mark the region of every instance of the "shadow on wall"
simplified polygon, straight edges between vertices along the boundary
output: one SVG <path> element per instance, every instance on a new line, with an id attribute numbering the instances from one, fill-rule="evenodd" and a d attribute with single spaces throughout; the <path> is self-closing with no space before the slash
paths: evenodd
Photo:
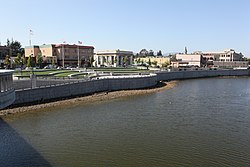
<path id="1" fill-rule="evenodd" d="M 9 125 L 1 118 L 0 119 L 0 166 L 7 167 L 32 167 L 30 166 L 39 167 L 50 167 L 53 165 L 50 165 L 48 161 L 47 161 L 30 145 Z"/>

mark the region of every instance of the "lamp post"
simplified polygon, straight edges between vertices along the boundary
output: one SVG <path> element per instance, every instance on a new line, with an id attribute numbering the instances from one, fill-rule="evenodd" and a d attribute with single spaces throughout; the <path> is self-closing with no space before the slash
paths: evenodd
<path id="1" fill-rule="evenodd" d="M 62 65 L 64 69 L 64 44 L 62 44 Z"/>
<path id="2" fill-rule="evenodd" d="M 78 59 L 78 68 L 80 68 L 80 59 L 79 48 L 79 44 L 77 47 Z"/>
<path id="3" fill-rule="evenodd" d="M 22 72 L 23 64 L 22 57 L 20 61 L 21 69 L 21 75 L 22 77 Z"/>

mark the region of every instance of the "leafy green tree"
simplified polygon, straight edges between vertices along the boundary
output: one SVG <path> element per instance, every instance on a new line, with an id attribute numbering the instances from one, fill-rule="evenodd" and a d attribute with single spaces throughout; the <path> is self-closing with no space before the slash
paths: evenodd
<path id="1" fill-rule="evenodd" d="M 94 60 L 94 56 L 91 56 L 90 59 L 90 66 L 93 67 Z"/>
<path id="2" fill-rule="evenodd" d="M 24 48 L 20 48 L 18 52 L 19 53 L 22 55 L 26 54 L 25 53 L 25 49 Z"/>
<path id="3" fill-rule="evenodd" d="M 21 65 L 22 60 L 20 52 L 19 54 L 18 52 L 17 57 L 15 57 L 14 62 L 15 67 L 20 67 Z"/>
<path id="4" fill-rule="evenodd" d="M 142 49 L 139 53 L 140 56 L 144 57 L 148 56 L 148 51 L 146 49 Z"/>
<path id="5" fill-rule="evenodd" d="M 157 61 L 153 61 L 152 64 L 152 65 L 157 66 Z"/>
<path id="6" fill-rule="evenodd" d="M 151 65 L 151 61 L 149 57 L 148 64 L 150 67 Z"/>
<path id="7" fill-rule="evenodd" d="M 21 43 L 18 41 L 17 40 L 13 41 L 13 38 L 11 42 L 10 41 L 8 38 L 6 43 L 8 47 L 10 47 L 11 56 L 17 56 L 17 55 L 19 52 L 22 56 L 24 53 L 24 48 L 22 48 Z"/>
<path id="8" fill-rule="evenodd" d="M 162 56 L 162 53 L 160 49 L 157 53 L 157 56 Z"/>
<path id="9" fill-rule="evenodd" d="M 5 65 L 7 69 L 9 69 L 11 64 L 10 56 L 8 55 L 7 54 L 4 61 L 4 65 Z"/>
<path id="10" fill-rule="evenodd" d="M 186 46 L 184 51 L 186 55 L 188 53 L 187 48 Z"/>
<path id="11" fill-rule="evenodd" d="M 162 67 L 168 67 L 170 64 L 168 62 L 164 62 L 162 65 Z"/>
<path id="12" fill-rule="evenodd" d="M 10 42 L 8 38 L 6 43 L 8 47 L 10 46 Z"/>
<path id="13" fill-rule="evenodd" d="M 21 59 L 21 66 L 28 64 L 27 63 L 27 58 L 26 60 L 25 55 L 23 55 Z"/>
<path id="14" fill-rule="evenodd" d="M 36 58 L 36 64 L 39 65 L 40 69 L 41 68 L 43 60 L 43 58 L 41 54 L 40 52 Z M 52 62 L 53 62 L 53 61 L 52 60 Z"/>
<path id="15" fill-rule="evenodd" d="M 128 64 L 128 59 L 127 55 L 124 59 L 124 65 L 127 66 Z"/>
<path id="16" fill-rule="evenodd" d="M 29 56 L 27 62 L 27 67 L 32 67 L 32 60 L 31 56 Z"/>
<path id="17" fill-rule="evenodd" d="M 154 56 L 154 51 L 153 50 L 149 50 L 148 55 L 149 56 Z"/>
<path id="18" fill-rule="evenodd" d="M 14 65 L 17 67 L 20 63 L 20 59 L 19 61 L 18 57 L 15 57 L 14 61 Z"/>
<path id="19" fill-rule="evenodd" d="M 136 61 L 137 64 L 140 64 L 141 63 L 141 59 L 139 58 L 137 58 Z"/>
<path id="20" fill-rule="evenodd" d="M 19 53 L 22 53 L 21 44 L 20 42 L 16 41 L 12 41 L 10 44 L 11 51 L 13 56 L 16 56 L 18 52 Z"/>

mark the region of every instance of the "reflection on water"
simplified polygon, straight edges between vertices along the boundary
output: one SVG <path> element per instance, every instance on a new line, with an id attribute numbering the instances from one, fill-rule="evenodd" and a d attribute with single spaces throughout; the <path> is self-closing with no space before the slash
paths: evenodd
<path id="1" fill-rule="evenodd" d="M 64 109 L 59 111 L 36 113 L 23 116 L 8 121 L 12 128 L 1 128 L 1 136 L 5 135 L 5 141 L 14 141 L 17 135 L 7 135 L 15 129 L 30 145 L 22 139 L 25 145 L 35 149 L 26 149 L 16 148 L 20 152 L 24 154 L 40 155 L 39 160 L 43 156 L 42 161 L 49 162 L 55 166 L 163 166 L 250 166 L 250 102 L 250 78 L 244 78 L 228 79 L 216 78 L 214 79 L 208 79 L 190 80 L 182 81 L 173 89 L 148 95 L 129 97 L 103 103 L 80 106 Z M 9 144 L 9 148 L 3 151 L 10 155 L 8 149 L 15 149 L 15 142 Z M 13 154 L 15 159 L 22 161 L 22 156 Z M 1 160 L 6 157 L 1 153 Z M 2 153 L 3 143 L 0 148 Z"/>
<path id="2" fill-rule="evenodd" d="M 32 166 L 41 167 L 49 167 L 51 166 L 36 150 L 19 135 L 16 131 L 1 118 L 0 119 L 0 166 L 7 167 L 25 167 Z"/>

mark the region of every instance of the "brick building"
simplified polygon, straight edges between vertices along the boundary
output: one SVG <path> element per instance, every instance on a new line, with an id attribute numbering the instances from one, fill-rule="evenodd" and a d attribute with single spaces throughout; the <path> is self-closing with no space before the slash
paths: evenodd
<path id="1" fill-rule="evenodd" d="M 55 64 L 61 66 L 79 66 L 81 67 L 90 65 L 90 60 L 91 58 L 94 54 L 94 47 L 92 46 L 73 45 L 65 44 L 57 44 L 59 45 L 51 44 L 47 44 L 49 45 L 33 46 L 29 46 L 25 47 L 25 57 L 29 57 L 30 56 L 34 58 L 40 55 L 43 57 L 43 63 L 46 64 Z"/>

